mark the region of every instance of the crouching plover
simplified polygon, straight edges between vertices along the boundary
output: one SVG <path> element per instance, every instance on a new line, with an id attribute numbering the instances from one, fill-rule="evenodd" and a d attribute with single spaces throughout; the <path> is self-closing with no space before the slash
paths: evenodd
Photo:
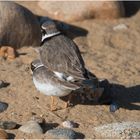
<path id="1" fill-rule="evenodd" d="M 71 91 L 78 89 L 78 88 L 91 86 L 92 88 L 96 85 L 92 84 L 88 85 L 89 80 L 91 84 L 91 76 L 93 80 L 94 81 L 98 79 L 88 71 L 85 67 L 85 65 L 82 57 L 78 48 L 74 42 L 70 39 L 58 31 L 53 21 L 46 21 L 42 26 L 42 27 L 44 34 L 42 38 L 42 45 L 39 49 L 40 58 L 40 62 L 33 62 L 31 65 L 33 72 L 33 81 L 35 85 L 38 90 L 46 95 L 52 96 L 52 102 L 54 105 L 54 101 L 53 97 L 57 96 L 58 97 L 67 96 L 65 95 L 70 95 Z M 52 104 L 51 108 L 53 111 L 54 109 Z"/>
<path id="2" fill-rule="evenodd" d="M 70 82 L 65 79 L 62 80 L 57 77 L 55 73 L 44 66 L 39 60 L 36 60 L 31 63 L 31 69 L 33 72 L 33 81 L 36 88 L 42 93 L 46 95 L 51 96 L 52 101 L 51 106 L 51 110 L 55 110 L 56 109 L 54 105 L 54 99 L 53 97 L 55 96 L 60 97 L 65 96 L 69 94 L 71 94 L 69 93 L 73 90 L 79 89 L 77 88 L 81 87 L 77 85 Z M 65 108 L 68 106 L 69 101 L 67 103 L 66 101 Z"/>

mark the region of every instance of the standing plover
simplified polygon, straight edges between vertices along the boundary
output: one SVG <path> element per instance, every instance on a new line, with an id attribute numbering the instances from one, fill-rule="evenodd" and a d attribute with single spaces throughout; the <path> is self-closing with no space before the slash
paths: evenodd
<path id="1" fill-rule="evenodd" d="M 97 81 L 97 78 L 93 75 L 85 68 L 85 64 L 78 48 L 74 42 L 59 31 L 57 29 L 53 21 L 46 21 L 42 26 L 42 28 L 44 32 L 44 34 L 42 38 L 42 45 L 39 49 L 40 58 L 40 62 L 38 61 L 34 61 L 31 65 L 33 72 L 33 81 L 37 89 L 41 92 L 52 97 L 52 105 L 51 108 L 53 110 L 54 99 L 53 97 L 56 96 L 60 97 L 68 95 L 70 95 L 71 91 L 78 89 L 85 86 L 87 87 L 88 86 L 93 88 L 95 86 L 93 83 L 96 81 Z M 90 82 L 93 80 L 92 84 L 87 84 L 89 80 Z"/>

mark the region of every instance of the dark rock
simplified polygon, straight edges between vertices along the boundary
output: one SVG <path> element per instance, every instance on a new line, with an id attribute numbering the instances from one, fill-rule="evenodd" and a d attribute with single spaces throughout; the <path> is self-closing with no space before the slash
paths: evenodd
<path id="1" fill-rule="evenodd" d="M 4 87 L 4 83 L 1 79 L 0 82 L 0 88 Z"/>
<path id="2" fill-rule="evenodd" d="M 46 137 L 46 138 L 59 139 L 57 138 L 62 139 L 75 139 L 82 138 L 85 136 L 83 134 L 75 132 L 75 131 L 71 129 L 61 128 L 57 128 L 55 129 L 49 130 L 45 133 Z"/>
<path id="3" fill-rule="evenodd" d="M 0 88 L 6 87 L 10 85 L 10 84 L 5 82 L 1 80 L 0 81 Z"/>
<path id="4" fill-rule="evenodd" d="M 8 104 L 3 102 L 0 102 L 0 113 L 4 111 L 8 108 Z"/>
<path id="5" fill-rule="evenodd" d="M 12 121 L 0 121 L 0 128 L 5 129 L 14 129 L 16 127 L 17 123 Z"/>

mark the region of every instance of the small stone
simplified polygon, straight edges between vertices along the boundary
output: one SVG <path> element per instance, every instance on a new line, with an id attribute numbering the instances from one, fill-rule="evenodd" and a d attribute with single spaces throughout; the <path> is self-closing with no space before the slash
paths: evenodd
<path id="1" fill-rule="evenodd" d="M 7 132 L 1 129 L 0 130 L 0 139 L 8 139 L 8 135 Z"/>
<path id="2" fill-rule="evenodd" d="M 0 121 L 0 128 L 5 129 L 14 129 L 16 127 L 17 123 L 12 121 Z"/>
<path id="3" fill-rule="evenodd" d="M 73 122 L 74 121 L 64 121 L 62 124 L 63 127 L 70 128 L 77 128 L 78 126 L 78 124 Z"/>
<path id="4" fill-rule="evenodd" d="M 0 88 L 3 88 L 4 86 L 4 81 L 0 80 Z"/>
<path id="5" fill-rule="evenodd" d="M 74 139 L 78 138 L 78 133 L 71 129 L 63 128 L 55 128 L 57 129 L 48 130 L 45 134 L 45 135 L 47 138 L 58 139 L 58 138 L 61 139 Z"/>
<path id="6" fill-rule="evenodd" d="M 0 113 L 4 111 L 8 108 L 8 104 L 4 102 L 0 102 Z"/>
<path id="7" fill-rule="evenodd" d="M 37 116 L 33 116 L 32 115 L 31 120 L 36 122 L 40 124 L 45 122 L 45 119 L 41 117 Z"/>
<path id="8" fill-rule="evenodd" d="M 116 102 L 112 102 L 114 103 L 111 103 L 110 108 L 110 112 L 114 112 L 119 108 Z"/>
<path id="9" fill-rule="evenodd" d="M 5 81 L 0 80 L 0 88 L 6 87 L 10 84 L 9 83 L 3 82 Z"/>
<path id="10" fill-rule="evenodd" d="M 118 24 L 118 25 L 113 27 L 113 30 L 116 31 L 123 30 L 127 30 L 128 29 L 127 25 L 123 24 Z"/>
<path id="11" fill-rule="evenodd" d="M 37 122 L 31 120 L 31 121 L 26 122 L 26 123 L 19 128 L 19 130 L 25 133 L 35 133 L 42 134 L 43 132 L 42 128 L 40 126 Z"/>

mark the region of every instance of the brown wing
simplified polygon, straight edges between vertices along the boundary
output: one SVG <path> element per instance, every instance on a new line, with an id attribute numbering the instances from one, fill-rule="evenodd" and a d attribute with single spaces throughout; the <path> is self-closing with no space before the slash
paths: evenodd
<path id="1" fill-rule="evenodd" d="M 85 73 L 85 65 L 79 50 L 78 48 L 73 41 L 65 36 L 61 35 L 57 36 L 56 36 L 50 39 L 45 42 L 40 50 L 40 58 L 42 62 L 44 65 L 45 66 L 52 71 L 56 71 L 62 73 L 66 74 L 65 75 L 74 77 L 74 78 L 79 80 L 80 79 L 85 79 L 84 75 Z"/>
<path id="2" fill-rule="evenodd" d="M 35 72 L 34 70 L 33 75 L 35 78 L 37 80 L 41 83 L 49 83 L 49 82 L 55 85 L 56 83 L 56 86 L 60 84 L 62 86 L 65 88 L 73 90 L 78 89 L 80 86 L 77 84 L 66 81 L 62 81 L 55 77 L 54 73 L 46 68 L 46 67 L 43 66 L 37 69 L 35 69 Z"/>

